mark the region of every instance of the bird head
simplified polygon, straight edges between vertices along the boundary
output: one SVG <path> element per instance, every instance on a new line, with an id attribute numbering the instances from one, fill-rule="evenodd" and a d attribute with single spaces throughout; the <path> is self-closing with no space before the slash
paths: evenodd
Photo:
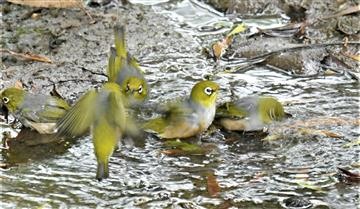
<path id="1" fill-rule="evenodd" d="M 15 88 L 8 88 L 2 91 L 0 96 L 2 105 L 6 107 L 9 112 L 15 112 L 17 108 L 21 105 L 24 99 L 25 93 L 25 91 L 21 89 Z"/>
<path id="2" fill-rule="evenodd" d="M 216 100 L 219 88 L 219 85 L 214 82 L 210 81 L 201 81 L 196 84 L 195 85 L 192 89 L 190 97 L 191 100 L 205 107 L 209 107 L 215 105 Z"/>
<path id="3" fill-rule="evenodd" d="M 124 81 L 123 88 L 125 96 L 128 98 L 131 103 L 133 102 L 138 103 L 143 102 L 146 98 L 148 94 L 148 88 L 147 83 L 143 79 L 136 77 L 129 77 Z"/>

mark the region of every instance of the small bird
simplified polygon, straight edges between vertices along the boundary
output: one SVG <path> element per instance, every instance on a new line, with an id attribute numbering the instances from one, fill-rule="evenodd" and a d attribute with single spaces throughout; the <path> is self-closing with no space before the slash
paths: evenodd
<path id="1" fill-rule="evenodd" d="M 2 105 L 7 109 L 9 113 L 13 114 L 15 118 L 19 120 L 22 124 L 24 126 L 35 130 L 41 134 L 50 134 L 54 133 L 56 123 L 66 112 L 70 107 L 66 101 L 60 98 L 54 96 L 37 94 L 33 94 L 22 89 L 12 87 L 4 90 L 0 93 L 1 101 Z"/>
<path id="2" fill-rule="evenodd" d="M 219 85 L 211 81 L 200 81 L 192 88 L 190 96 L 187 100 L 170 105 L 168 110 L 166 111 L 165 116 L 152 119 L 146 122 L 143 127 L 145 131 L 156 134 L 159 138 L 166 139 L 188 138 L 199 134 L 205 131 L 212 123 L 215 115 L 216 107 L 216 100 L 218 93 Z"/>
<path id="3" fill-rule="evenodd" d="M 274 121 L 279 121 L 283 119 L 286 115 L 282 105 L 276 98 L 268 96 L 248 96 L 234 101 L 228 102 L 224 104 L 217 108 L 216 113 L 216 121 L 223 127 L 227 130 L 232 131 L 250 131 L 261 130 L 267 125 Z"/>
<path id="4" fill-rule="evenodd" d="M 127 100 L 127 102 L 130 107 L 137 106 L 143 103 L 148 97 L 148 85 L 145 78 L 143 73 L 137 60 L 127 52 L 126 48 L 125 37 L 125 30 L 124 26 L 116 25 L 114 29 L 115 43 L 115 49 L 111 46 L 111 50 L 107 72 L 110 82 L 115 82 L 119 84 Z"/>
<path id="5" fill-rule="evenodd" d="M 115 83 L 108 82 L 99 90 L 91 90 L 84 95 L 79 100 L 64 116 L 57 124 L 57 128 L 58 134 L 70 136 L 80 136 L 90 128 L 91 129 L 95 155 L 97 159 L 97 170 L 96 177 L 99 181 L 105 178 L 109 177 L 109 159 L 113 152 L 119 140 L 129 127 L 129 123 L 132 124 L 128 117 L 123 103 L 124 97 L 121 92 L 119 86 Z"/>

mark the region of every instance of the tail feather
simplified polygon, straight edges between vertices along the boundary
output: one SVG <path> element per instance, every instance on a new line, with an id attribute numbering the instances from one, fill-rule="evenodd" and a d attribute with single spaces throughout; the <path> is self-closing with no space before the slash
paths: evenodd
<path id="1" fill-rule="evenodd" d="M 125 38 L 125 27 L 120 25 L 116 25 L 114 28 L 115 46 L 117 53 L 118 56 L 125 58 L 127 57 L 126 47 Z"/>
<path id="2" fill-rule="evenodd" d="M 117 53 L 115 48 L 111 47 L 110 50 L 110 54 L 108 62 L 107 72 L 109 80 L 109 82 L 115 82 L 116 78 L 116 73 L 117 75 L 116 69 L 117 71 L 116 63 Z"/>
<path id="3" fill-rule="evenodd" d="M 101 180 L 109 177 L 109 171 L 108 162 L 102 163 L 103 162 L 98 162 L 97 169 L 96 178 L 98 181 L 102 181 Z"/>

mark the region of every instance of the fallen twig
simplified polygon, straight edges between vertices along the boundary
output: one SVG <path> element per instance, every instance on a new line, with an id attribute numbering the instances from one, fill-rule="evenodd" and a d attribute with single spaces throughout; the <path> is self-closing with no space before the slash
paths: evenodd
<path id="1" fill-rule="evenodd" d="M 353 6 L 339 12 L 335 14 L 331 15 L 321 18 L 321 20 L 325 20 L 327 19 L 334 18 L 350 14 L 360 12 L 360 5 L 355 5 L 357 6 Z"/>
<path id="2" fill-rule="evenodd" d="M 38 55 L 30 53 L 19 53 L 6 49 L 0 48 L 0 52 L 3 53 L 7 53 L 14 56 L 22 58 L 28 60 L 36 61 L 41 62 L 50 63 L 54 63 L 49 58 L 41 55 Z"/>

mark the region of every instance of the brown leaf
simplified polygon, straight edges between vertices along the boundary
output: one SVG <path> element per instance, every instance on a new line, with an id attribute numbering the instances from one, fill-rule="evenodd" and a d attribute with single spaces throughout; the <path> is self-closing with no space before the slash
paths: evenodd
<path id="1" fill-rule="evenodd" d="M 223 39 L 223 43 L 228 47 L 232 44 L 233 38 L 233 36 L 227 36 Z"/>
<path id="2" fill-rule="evenodd" d="M 326 136 L 328 137 L 335 138 L 342 138 L 344 137 L 334 132 L 329 131 L 325 130 L 320 131 Z"/>
<path id="3" fill-rule="evenodd" d="M 19 80 L 17 80 L 14 85 L 15 88 L 19 89 L 23 89 L 23 85 L 21 81 Z"/>
<path id="4" fill-rule="evenodd" d="M 350 58 L 360 62 L 360 55 L 358 54 L 352 54 L 348 52 L 342 52 L 342 54 Z"/>
<path id="5" fill-rule="evenodd" d="M 233 38 L 230 36 L 226 36 L 223 40 L 219 41 L 212 45 L 212 47 L 213 53 L 216 59 L 220 59 L 221 57 L 225 52 L 227 48 L 231 45 Z"/>
<path id="6" fill-rule="evenodd" d="M 213 197 L 218 197 L 221 190 L 221 189 L 218 183 L 216 178 L 213 173 L 208 173 L 207 176 L 207 190 L 210 196 Z"/>
<path id="7" fill-rule="evenodd" d="M 11 50 L 0 48 L 0 52 L 8 53 L 14 56 L 29 60 L 37 61 L 39 62 L 52 63 L 52 61 L 48 58 L 44 56 L 40 55 L 38 55 L 30 53 L 19 53 L 11 51 Z"/>
<path id="8" fill-rule="evenodd" d="M 9 2 L 16 4 L 26 5 L 29 6 L 36 7 L 55 8 L 68 8 L 81 7 L 82 5 L 81 1 L 77 0 L 6 0 Z"/>
<path id="9" fill-rule="evenodd" d="M 326 130 L 322 130 L 310 128 L 299 128 L 299 130 L 298 132 L 303 135 L 311 135 L 324 136 L 334 138 L 342 138 L 344 137 L 340 135 L 334 132 L 333 132 Z"/>
<path id="10" fill-rule="evenodd" d="M 214 43 L 212 47 L 213 53 L 216 59 L 220 59 L 220 58 L 223 54 L 227 47 L 223 44 L 224 43 L 219 41 L 215 43 L 215 45 Z"/>

